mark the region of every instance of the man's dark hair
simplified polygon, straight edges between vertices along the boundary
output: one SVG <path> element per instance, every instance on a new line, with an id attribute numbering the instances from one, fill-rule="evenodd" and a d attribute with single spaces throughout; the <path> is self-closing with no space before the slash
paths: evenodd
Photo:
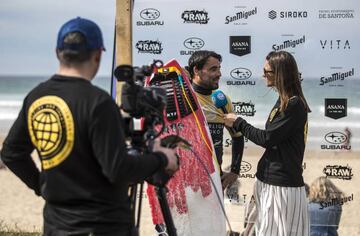
<path id="1" fill-rule="evenodd" d="M 66 64 L 64 65 L 69 65 L 82 63 L 90 59 L 93 50 L 87 49 L 86 46 L 86 40 L 84 36 L 79 32 L 73 32 L 64 37 L 64 45 L 65 45 L 64 49 L 58 49 L 58 57 L 61 63 Z"/>
<path id="2" fill-rule="evenodd" d="M 206 63 L 209 57 L 213 57 L 217 59 L 221 62 L 222 62 L 222 58 L 221 55 L 218 54 L 213 51 L 201 50 L 197 51 L 195 51 L 191 56 L 188 61 L 188 65 L 186 68 L 190 74 L 191 78 L 195 77 L 194 76 L 194 69 L 195 67 L 200 70 L 201 70 Z"/>

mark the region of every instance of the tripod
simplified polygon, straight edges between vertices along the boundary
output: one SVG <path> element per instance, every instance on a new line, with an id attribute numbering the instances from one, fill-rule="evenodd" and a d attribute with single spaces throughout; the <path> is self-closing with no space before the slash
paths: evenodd
<path id="1" fill-rule="evenodd" d="M 155 189 L 160 206 L 161 210 L 165 223 L 168 235 L 171 236 L 177 236 L 176 230 L 167 200 L 167 196 L 166 195 L 167 191 L 166 184 L 171 177 L 163 170 L 160 170 L 154 174 L 154 175 L 147 179 L 147 181 L 155 186 Z M 144 182 L 141 182 L 139 192 L 138 189 L 138 184 L 134 184 L 130 186 L 130 192 L 131 208 L 133 216 L 134 222 L 136 222 L 135 227 L 138 234 L 139 234 L 140 223 L 142 202 L 143 188 Z M 142 152 L 148 152 L 152 149 L 155 131 L 150 128 L 143 137 L 149 137 L 150 142 L 147 148 L 142 139 L 132 138 L 132 146 L 136 148 L 131 150 L 137 153 Z M 135 214 L 137 209 L 137 215 Z M 137 200 L 137 195 L 139 197 Z"/>

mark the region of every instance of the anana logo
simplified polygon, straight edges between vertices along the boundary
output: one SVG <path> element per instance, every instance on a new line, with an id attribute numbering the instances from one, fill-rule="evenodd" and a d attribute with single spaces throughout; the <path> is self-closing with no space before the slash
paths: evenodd
<path id="1" fill-rule="evenodd" d="M 159 18 L 160 16 L 160 12 L 156 9 L 152 8 L 148 8 L 143 10 L 140 12 L 140 17 L 145 20 L 155 20 Z"/>
<path id="2" fill-rule="evenodd" d="M 230 76 L 235 79 L 238 80 L 245 80 L 250 78 L 252 74 L 252 73 L 249 69 L 243 68 L 237 68 L 233 69 L 230 73 Z"/>
<path id="3" fill-rule="evenodd" d="M 32 103 L 28 111 L 28 118 L 27 116 L 30 137 L 33 144 L 36 148 L 40 156 L 43 170 L 50 169 L 55 167 L 62 163 L 69 155 L 73 149 L 74 139 L 74 124 L 73 117 L 69 108 L 63 99 L 56 96 L 45 96 L 38 99 Z"/>
<path id="4" fill-rule="evenodd" d="M 189 49 L 194 50 L 201 49 L 205 44 L 205 43 L 202 39 L 194 37 L 193 37 L 186 39 L 183 43 L 185 47 Z"/>
<path id="5" fill-rule="evenodd" d="M 347 141 L 347 137 L 344 133 L 338 132 L 331 132 L 327 134 L 326 133 L 325 137 L 324 137 L 327 142 L 333 144 L 341 144 L 346 142 Z"/>

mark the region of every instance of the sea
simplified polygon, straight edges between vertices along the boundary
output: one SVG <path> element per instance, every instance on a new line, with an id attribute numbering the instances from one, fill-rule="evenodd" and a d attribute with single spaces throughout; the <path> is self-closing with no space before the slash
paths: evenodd
<path id="1" fill-rule="evenodd" d="M 305 78 L 302 82 L 303 91 L 312 111 L 309 115 L 309 126 L 307 142 L 307 149 L 317 149 L 327 151 L 339 150 L 342 144 L 332 144 L 327 141 L 326 137 L 333 132 L 345 134 L 345 129 L 348 128 L 351 132 L 350 146 L 352 150 L 360 150 L 360 78 L 344 80 L 332 85 L 324 86 L 319 85 L 319 79 L 311 78 Z M 3 136 L 7 134 L 12 124 L 17 117 L 25 95 L 38 84 L 47 80 L 52 75 L 44 76 L 13 76 L 2 75 L 0 78 L 0 135 Z M 226 83 L 232 79 L 224 77 L 220 83 L 220 89 L 224 91 L 230 97 L 233 102 L 242 102 L 254 104 L 254 115 L 243 117 L 251 124 L 259 128 L 263 128 L 270 111 L 277 99 L 277 93 L 272 89 L 266 87 L 262 78 L 255 78 L 256 86 L 230 85 Z M 347 113 L 345 117 L 337 119 L 333 119 L 325 116 L 325 98 L 343 98 L 347 99 Z M 94 79 L 92 83 L 106 91 L 110 94 L 111 88 L 111 76 L 101 76 Z M 255 145 L 248 141 L 246 145 Z"/>

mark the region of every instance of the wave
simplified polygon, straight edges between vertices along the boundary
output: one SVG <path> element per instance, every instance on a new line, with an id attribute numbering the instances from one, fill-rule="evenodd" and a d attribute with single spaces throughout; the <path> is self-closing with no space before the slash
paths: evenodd
<path id="1" fill-rule="evenodd" d="M 347 110 L 348 115 L 360 115 L 360 107 L 348 107 Z M 322 113 L 322 115 L 325 111 L 325 106 L 319 106 L 318 108 L 317 106 L 317 111 Z"/>
<path id="2" fill-rule="evenodd" d="M 17 118 L 18 114 L 19 113 L 0 113 L 0 120 L 10 120 L 8 121 L 12 120 L 15 120 Z"/>
<path id="3" fill-rule="evenodd" d="M 22 105 L 22 101 L 18 100 L 0 100 L 0 108 L 3 107 L 21 107 Z"/>

